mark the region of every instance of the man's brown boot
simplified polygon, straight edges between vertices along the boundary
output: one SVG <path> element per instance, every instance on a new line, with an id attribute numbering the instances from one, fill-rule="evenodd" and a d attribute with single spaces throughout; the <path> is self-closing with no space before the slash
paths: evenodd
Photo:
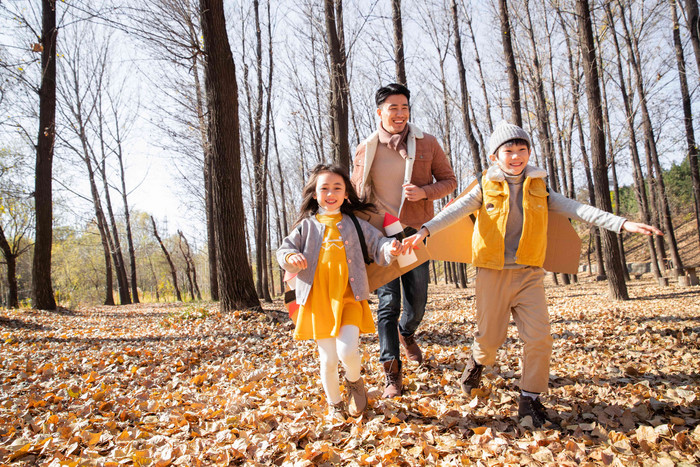
<path id="1" fill-rule="evenodd" d="M 399 336 L 400 342 L 404 348 L 407 356 L 408 360 L 416 362 L 419 364 L 421 364 L 423 360 L 422 352 L 415 339 L 415 335 L 413 334 L 409 336 L 403 336 L 399 331 Z"/>
<path id="2" fill-rule="evenodd" d="M 400 360 L 392 360 L 383 363 L 383 365 L 386 377 L 386 386 L 382 396 L 384 398 L 391 398 L 399 396 L 402 394 L 402 380 L 401 367 L 402 365 Z"/>
<path id="3" fill-rule="evenodd" d="M 348 393 L 348 412 L 351 416 L 356 417 L 362 414 L 367 406 L 367 393 L 362 376 L 357 381 L 351 382 L 346 379 L 345 382 L 345 386 Z"/>

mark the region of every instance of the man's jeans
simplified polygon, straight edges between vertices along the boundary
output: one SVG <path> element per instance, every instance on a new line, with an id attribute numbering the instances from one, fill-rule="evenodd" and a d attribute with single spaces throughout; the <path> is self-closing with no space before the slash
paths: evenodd
<path id="1" fill-rule="evenodd" d="M 377 289 L 379 303 L 377 312 L 378 332 L 380 347 L 380 362 L 387 362 L 395 359 L 400 360 L 399 328 L 402 335 L 407 336 L 414 334 L 423 318 L 426 306 L 429 277 L 429 260 L 421 265 L 406 273 L 385 285 Z M 401 315 L 401 284 L 403 284 L 403 305 L 404 311 Z"/>

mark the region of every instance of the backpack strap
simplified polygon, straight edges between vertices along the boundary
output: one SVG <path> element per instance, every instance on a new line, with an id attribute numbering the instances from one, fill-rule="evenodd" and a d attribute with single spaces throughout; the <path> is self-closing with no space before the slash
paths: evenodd
<path id="1" fill-rule="evenodd" d="M 354 214 L 350 213 L 348 215 L 352 221 L 356 228 L 364 260 L 365 264 L 369 265 L 374 262 L 369 256 L 365 239 L 364 234 L 362 230 L 358 220 Z"/>

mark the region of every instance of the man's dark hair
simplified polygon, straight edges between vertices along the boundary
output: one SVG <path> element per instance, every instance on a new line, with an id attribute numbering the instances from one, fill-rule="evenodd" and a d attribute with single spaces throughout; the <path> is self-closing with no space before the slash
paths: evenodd
<path id="1" fill-rule="evenodd" d="M 378 89 L 375 95 L 375 99 L 377 107 L 381 106 L 389 96 L 394 95 L 405 95 L 410 104 L 410 91 L 403 85 L 396 83 L 392 83 Z"/>

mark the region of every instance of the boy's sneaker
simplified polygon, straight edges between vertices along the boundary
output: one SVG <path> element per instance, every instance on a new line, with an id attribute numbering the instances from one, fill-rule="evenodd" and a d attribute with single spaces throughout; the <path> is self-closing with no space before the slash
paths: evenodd
<path id="1" fill-rule="evenodd" d="M 472 389 L 479 387 L 484 366 L 476 362 L 473 357 L 470 357 L 469 361 L 466 366 L 460 380 L 462 392 L 466 395 L 471 396 Z"/>
<path id="2" fill-rule="evenodd" d="M 519 399 L 518 416 L 521 423 L 525 417 L 530 416 L 532 421 L 533 428 L 540 428 L 544 426 L 556 426 L 556 423 L 550 419 L 545 408 L 538 398 L 534 399 L 528 396 L 521 394 Z"/>

